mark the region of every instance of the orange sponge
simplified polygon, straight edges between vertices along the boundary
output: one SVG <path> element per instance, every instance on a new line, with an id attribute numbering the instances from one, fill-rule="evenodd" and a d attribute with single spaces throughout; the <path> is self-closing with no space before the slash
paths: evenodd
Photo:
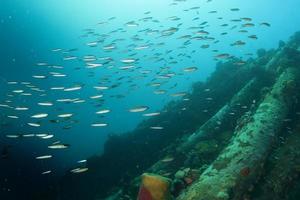
<path id="1" fill-rule="evenodd" d="M 138 196 L 138 200 L 171 200 L 170 187 L 171 180 L 167 178 L 158 175 L 146 173 L 145 173 L 140 177 L 142 178 L 142 182 L 140 188 L 139 194 Z"/>

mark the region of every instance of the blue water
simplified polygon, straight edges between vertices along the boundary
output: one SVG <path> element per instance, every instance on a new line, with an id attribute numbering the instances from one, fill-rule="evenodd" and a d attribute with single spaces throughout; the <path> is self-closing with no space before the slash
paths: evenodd
<path id="1" fill-rule="evenodd" d="M 262 48 L 269 49 L 277 47 L 279 39 L 285 41 L 295 32 L 299 30 L 300 24 L 299 6 L 300 2 L 296 0 L 281 1 L 277 0 L 254 0 L 250 1 L 234 0 L 215 0 L 208 3 L 204 0 L 188 0 L 175 6 L 170 5 L 174 1 L 166 0 L 85 0 L 38 1 L 32 0 L 1 0 L 0 5 L 0 84 L 1 103 L 10 98 L 5 95 L 18 87 L 6 85 L 7 81 L 26 81 L 46 90 L 47 97 L 32 96 L 28 97 L 17 96 L 11 104 L 15 106 L 25 106 L 31 109 L 21 114 L 18 120 L 9 119 L 5 116 L 17 113 L 6 109 L 1 110 L 1 121 L 10 123 L 10 126 L 2 126 L 0 132 L 0 145 L 13 145 L 10 149 L 10 155 L 15 162 L 9 166 L 11 174 L 26 173 L 21 167 L 30 168 L 38 174 L 46 170 L 52 170 L 53 177 L 61 175 L 67 170 L 75 166 L 77 161 L 101 154 L 106 140 L 109 134 L 121 134 L 134 130 L 138 123 L 145 119 L 140 113 L 130 113 L 127 109 L 140 105 L 147 105 L 150 109 L 146 112 L 155 112 L 161 110 L 169 101 L 181 99 L 170 97 L 173 92 L 191 91 L 192 84 L 198 81 L 203 81 L 215 70 L 216 60 L 214 60 L 215 53 L 210 50 L 218 49 L 220 53 L 225 52 L 245 60 L 252 56 L 244 55 L 252 52 L 254 58 L 257 49 Z M 76 48 L 77 50 L 68 54 L 80 57 L 87 55 L 94 55 L 98 57 L 104 57 L 108 56 L 114 59 L 114 68 L 108 69 L 109 65 L 93 69 L 86 69 L 83 61 L 63 61 L 61 53 L 50 51 L 56 48 L 60 48 L 64 50 Z M 51 119 L 62 113 L 74 113 L 73 119 L 77 121 L 71 129 L 63 130 L 61 124 L 52 124 L 45 119 L 41 128 L 33 128 L 26 125 L 29 116 L 38 113 L 49 113 Z M 147 86 L 155 76 L 160 67 L 170 67 L 172 72 L 180 74 L 183 68 L 197 65 L 199 69 L 195 72 L 176 75 L 160 88 L 167 90 L 167 95 L 153 95 L 154 87 Z M 190 45 L 183 45 L 186 40 L 177 38 L 184 35 L 196 33 L 188 27 L 198 26 L 206 20 L 209 26 L 204 29 L 220 43 L 197 41 L 192 41 Z M 55 70 L 69 75 L 65 78 L 58 79 L 50 78 L 43 80 L 36 80 L 31 76 L 44 74 L 55 69 L 44 69 L 36 64 L 43 61 L 51 65 L 60 65 L 66 67 L 61 70 Z M 19 133 L 23 134 L 39 132 L 55 134 L 54 140 L 41 140 L 36 138 L 10 139 L 5 137 L 6 134 Z M 251 17 L 256 26 L 247 29 L 249 34 L 237 33 L 240 27 L 230 30 L 234 23 L 228 21 L 242 17 Z M 57 98 L 78 98 L 85 99 L 87 103 L 77 104 L 63 104 L 55 103 L 55 107 L 43 108 L 37 106 L 37 102 L 50 100 L 54 103 Z M 95 33 L 104 34 L 110 34 L 104 42 L 96 47 L 88 47 L 86 43 L 95 41 L 95 36 L 81 37 L 87 28 L 95 29 Z M 150 28 L 162 31 L 171 27 L 176 27 L 179 23 L 183 23 L 174 35 L 161 38 L 159 34 L 149 35 L 137 31 Z M 118 60 L 130 57 L 130 53 L 136 53 L 133 57 L 139 60 L 135 67 L 141 67 L 131 72 L 119 70 L 122 65 Z M 104 77 L 109 77 L 110 86 L 116 83 L 120 83 L 119 87 L 98 93 L 93 87 L 98 85 L 99 80 Z M 79 83 L 85 86 L 78 92 L 62 93 L 50 91 L 50 87 L 60 86 L 71 87 Z M 70 149 L 53 152 L 46 147 L 50 143 L 58 140 L 71 145 Z M 128 45 L 156 44 L 164 41 L 162 46 L 152 46 L 148 49 L 139 51 L 126 52 Z M 163 53 L 160 57 L 165 58 L 172 56 L 178 63 L 153 62 L 150 58 L 154 53 Z M 104 100 L 100 107 L 95 107 L 95 103 L 88 98 L 99 93 L 104 93 Z M 108 45 L 115 39 L 125 39 L 125 41 L 116 41 L 117 50 L 106 52 L 102 50 L 103 45 Z M 95 112 L 105 107 L 113 110 L 103 118 L 98 117 Z M 53 159 L 45 161 L 37 161 L 34 157 L 45 154 L 54 154 Z M 101 122 L 109 123 L 109 127 L 97 128 L 91 127 L 90 123 Z M 143 22 L 137 20 L 149 16 L 157 19 L 160 23 Z M 247 44 L 242 47 L 233 47 L 229 45 L 238 40 L 244 40 Z M 125 23 L 132 21 L 139 23 L 139 27 L 126 27 Z M 141 70 L 153 70 L 147 77 L 141 77 Z M 129 39 L 136 34 L 144 41 L 135 42 Z M 258 40 L 252 40 L 245 37 L 252 34 L 258 35 Z M 209 49 L 201 49 L 201 45 L 208 43 L 212 45 Z M 200 6 L 200 10 L 182 11 L 195 6 Z M 272 27 L 258 26 L 262 22 L 269 22 Z M 167 18 L 174 16 L 182 18 L 178 21 L 172 21 Z M 110 95 L 125 95 L 122 99 L 110 97 Z M 177 57 L 178 53 L 186 53 L 189 57 Z M 116 18 L 104 24 L 98 24 L 112 17 Z M 126 32 L 109 33 L 120 28 Z M 239 12 L 232 12 L 229 8 L 240 8 Z M 213 10 L 219 11 L 215 14 L 207 14 Z M 229 23 L 228 27 L 220 27 L 225 23 Z M 223 36 L 219 34 L 226 31 L 228 35 Z M 93 77 L 88 76 L 91 71 L 95 73 Z M 124 80 L 116 81 L 124 75 Z M 170 54 L 165 54 L 169 50 L 173 50 Z M 137 87 L 129 88 L 134 83 Z M 152 12 L 147 15 L 143 14 L 148 11 Z M 197 16 L 199 20 L 192 21 Z M 182 45 L 186 49 L 179 49 Z M 79 70 L 73 69 L 80 66 Z M 7 169 L 1 169 L 2 173 Z"/>

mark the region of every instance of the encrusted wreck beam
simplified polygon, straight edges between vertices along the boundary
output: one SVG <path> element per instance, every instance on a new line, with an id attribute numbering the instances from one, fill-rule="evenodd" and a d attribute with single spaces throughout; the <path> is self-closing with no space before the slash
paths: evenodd
<path id="1" fill-rule="evenodd" d="M 245 190 L 255 181 L 262 166 L 271 146 L 273 138 L 275 137 L 282 124 L 283 120 L 286 116 L 290 107 L 291 95 L 295 93 L 297 75 L 298 73 L 297 69 L 290 67 L 285 70 L 280 76 L 274 85 L 272 89 L 266 96 L 259 106 L 249 122 L 235 132 L 235 136 L 232 141 L 212 164 L 206 169 L 197 182 L 188 189 L 188 190 L 178 197 L 178 200 L 217 200 L 242 199 L 242 196 Z"/>
<path id="2" fill-rule="evenodd" d="M 287 134 L 285 128 L 282 135 L 286 136 L 286 138 L 280 138 L 281 143 L 280 147 L 275 150 L 270 156 L 265 171 L 266 175 L 255 185 L 254 190 L 255 200 L 262 200 L 269 199 L 276 200 L 289 199 L 285 196 L 291 195 L 293 188 L 299 180 L 300 170 L 300 120 L 298 119 L 296 123 L 296 127 Z"/>
<path id="3" fill-rule="evenodd" d="M 232 97 L 231 101 L 223 106 L 218 112 L 199 128 L 196 132 L 191 135 L 181 144 L 176 148 L 175 158 L 177 163 L 180 162 L 182 163 L 178 165 L 183 165 L 185 160 L 189 159 L 192 155 L 194 151 L 193 150 L 197 143 L 203 140 L 213 138 L 222 130 L 226 130 L 228 128 L 228 124 L 239 119 L 243 115 L 246 110 L 241 108 L 242 105 L 246 105 L 251 106 L 253 100 L 260 96 L 259 95 L 261 88 L 267 85 L 263 81 L 255 77 L 250 80 L 241 90 Z M 169 171 L 173 166 L 172 162 L 167 162 L 157 161 L 148 171 L 154 173 L 158 173 L 161 171 Z M 180 154 L 185 157 L 183 159 L 176 155 Z M 234 113 L 234 115 L 231 114 Z"/>
<path id="4" fill-rule="evenodd" d="M 190 136 L 188 138 L 178 149 L 178 151 L 188 152 L 186 151 L 188 151 L 196 145 L 200 140 L 204 138 L 211 137 L 220 131 L 220 130 L 215 128 L 220 126 L 221 130 L 223 125 L 226 125 L 226 121 L 231 120 L 233 119 L 231 118 L 229 113 L 235 113 L 236 107 L 238 104 L 245 105 L 249 104 L 253 99 L 250 94 L 254 95 L 255 94 L 254 90 L 257 90 L 260 82 L 257 78 L 253 78 L 235 95 L 234 96 L 229 103 L 224 105 L 216 114 L 205 123 L 194 133 Z M 240 116 L 237 114 L 237 116 L 236 118 Z"/>
<path id="5" fill-rule="evenodd" d="M 229 103 L 225 105 L 209 120 L 204 124 L 194 133 L 188 138 L 186 142 L 183 143 L 179 150 L 187 151 L 203 138 L 208 137 L 216 133 L 215 127 L 220 126 L 220 124 L 225 124 L 228 119 L 228 115 L 234 110 L 234 106 L 238 104 L 244 104 L 251 99 L 251 94 L 253 94 L 253 90 L 258 89 L 258 86 L 261 82 L 257 76 L 251 80 L 233 97 Z M 285 58 L 285 47 L 288 47 L 288 45 L 280 48 L 276 51 L 272 57 L 267 63 L 266 65 L 262 66 L 262 69 L 268 72 L 276 74 L 280 67 L 280 63 L 283 58 Z M 247 67 L 250 68 L 256 68 L 255 64 L 252 64 Z M 289 44 L 292 43 L 292 39 Z M 264 86 L 262 84 L 260 88 Z"/>

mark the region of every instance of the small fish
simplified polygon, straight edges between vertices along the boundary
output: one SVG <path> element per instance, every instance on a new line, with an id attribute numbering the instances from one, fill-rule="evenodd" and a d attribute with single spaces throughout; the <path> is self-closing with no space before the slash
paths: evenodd
<path id="1" fill-rule="evenodd" d="M 12 115 L 8 115 L 7 117 L 13 119 L 18 119 L 20 117 Z"/>
<path id="2" fill-rule="evenodd" d="M 25 91 L 23 90 L 14 90 L 11 92 L 16 93 L 23 93 Z"/>
<path id="3" fill-rule="evenodd" d="M 174 159 L 174 157 L 167 157 L 163 159 L 162 158 L 161 162 L 172 162 Z"/>
<path id="4" fill-rule="evenodd" d="M 183 71 L 186 72 L 193 72 L 198 70 L 198 68 L 196 67 L 186 67 L 188 68 L 184 68 Z"/>
<path id="5" fill-rule="evenodd" d="M 191 7 L 190 10 L 196 10 L 201 8 L 198 6 L 194 7 Z"/>
<path id="6" fill-rule="evenodd" d="M 243 24 L 242 27 L 252 27 L 256 26 L 252 23 L 245 23 L 247 24 Z"/>
<path id="7" fill-rule="evenodd" d="M 39 103 L 38 104 L 38 105 L 43 106 L 53 106 L 53 103 L 49 102 L 41 102 Z"/>
<path id="8" fill-rule="evenodd" d="M 151 83 L 150 86 L 154 87 L 158 87 L 161 86 L 161 83 Z"/>
<path id="9" fill-rule="evenodd" d="M 148 49 L 150 47 L 146 45 L 144 46 L 138 46 L 133 49 L 137 50 L 141 50 Z"/>
<path id="10" fill-rule="evenodd" d="M 243 19 L 241 20 L 248 21 L 252 21 L 252 18 L 246 17 L 244 17 L 240 19 Z"/>
<path id="11" fill-rule="evenodd" d="M 198 35 L 209 35 L 209 32 L 202 30 L 195 33 Z"/>
<path id="12" fill-rule="evenodd" d="M 98 42 L 90 42 L 86 43 L 87 46 L 94 47 L 98 45 Z"/>
<path id="13" fill-rule="evenodd" d="M 65 114 L 61 114 L 57 116 L 60 118 L 69 118 L 73 116 L 73 114 L 69 113 Z"/>
<path id="14" fill-rule="evenodd" d="M 64 90 L 65 92 L 74 91 L 76 91 L 82 89 L 82 87 L 80 86 L 74 86 L 76 87 L 66 88 Z"/>
<path id="15" fill-rule="evenodd" d="M 170 95 L 173 97 L 181 97 L 187 95 L 187 93 L 185 92 L 177 92 L 179 93 L 174 93 Z"/>
<path id="16" fill-rule="evenodd" d="M 8 138 L 18 138 L 22 136 L 19 134 L 18 135 L 14 134 L 9 134 L 5 136 Z"/>
<path id="17" fill-rule="evenodd" d="M 139 106 L 129 109 L 129 112 L 135 113 L 138 112 L 143 112 L 149 109 L 149 107 L 147 106 Z"/>
<path id="18" fill-rule="evenodd" d="M 26 123 L 30 126 L 35 127 L 40 127 L 41 125 L 37 123 Z"/>
<path id="19" fill-rule="evenodd" d="M 160 112 L 154 112 L 152 113 L 146 113 L 142 115 L 148 117 L 154 116 L 156 116 L 160 115 Z"/>
<path id="20" fill-rule="evenodd" d="M 7 84 L 12 85 L 18 84 L 18 82 L 14 81 L 10 81 L 8 82 L 7 83 Z"/>
<path id="21" fill-rule="evenodd" d="M 48 114 L 44 113 L 40 113 L 42 114 L 38 114 L 31 116 L 31 118 L 40 119 L 40 118 L 44 118 L 48 117 Z"/>
<path id="22" fill-rule="evenodd" d="M 109 125 L 106 123 L 94 123 L 90 125 L 93 127 L 105 127 Z"/>
<path id="23" fill-rule="evenodd" d="M 68 75 L 62 74 L 52 74 L 53 77 L 66 77 Z"/>
<path id="24" fill-rule="evenodd" d="M 154 126 L 150 127 L 150 129 L 155 130 L 163 130 L 164 128 L 165 127 L 157 126 Z"/>
<path id="25" fill-rule="evenodd" d="M 64 57 L 63 60 L 65 61 L 76 60 L 78 58 L 75 56 L 66 56 L 68 57 Z"/>
<path id="26" fill-rule="evenodd" d="M 154 91 L 154 94 L 161 95 L 161 94 L 165 94 L 166 92 L 166 90 L 158 90 Z"/>
<path id="27" fill-rule="evenodd" d="M 25 134 L 21 137 L 25 137 L 23 138 L 28 137 L 26 138 L 30 137 L 34 137 L 36 135 L 34 134 Z"/>
<path id="28" fill-rule="evenodd" d="M 77 174 L 78 173 L 82 173 L 88 171 L 88 168 L 76 168 L 72 170 L 71 171 L 71 172 Z"/>
<path id="29" fill-rule="evenodd" d="M 49 134 L 51 135 L 47 135 L 40 137 L 43 139 L 49 139 L 54 137 L 54 135 L 53 135 Z"/>
<path id="30" fill-rule="evenodd" d="M 210 45 L 201 45 L 202 50 L 203 49 L 206 49 L 210 47 Z"/>
<path id="31" fill-rule="evenodd" d="M 52 155 L 43 155 L 45 156 L 40 156 L 36 157 L 37 160 L 41 160 L 48 159 L 52 158 Z"/>
<path id="32" fill-rule="evenodd" d="M 139 26 L 139 24 L 133 21 L 129 21 L 131 22 L 127 22 L 125 25 L 129 27 L 135 27 Z"/>
<path id="33" fill-rule="evenodd" d="M 244 61 L 240 61 L 233 63 L 238 66 L 241 66 L 246 64 L 246 62 Z"/>
<path id="34" fill-rule="evenodd" d="M 49 89 L 54 90 L 64 90 L 64 87 L 52 87 Z"/>
<path id="35" fill-rule="evenodd" d="M 44 175 L 49 174 L 53 171 L 49 170 L 47 171 L 45 171 L 40 174 Z"/>
<path id="36" fill-rule="evenodd" d="M 35 136 L 39 137 L 43 137 L 48 135 L 49 134 L 45 134 L 41 133 L 43 134 L 36 134 Z"/>
<path id="37" fill-rule="evenodd" d="M 98 114 L 105 114 L 110 112 L 110 110 L 108 109 L 105 109 L 101 110 L 95 113 Z"/>
<path id="38" fill-rule="evenodd" d="M 101 49 L 108 51 L 112 50 L 116 48 L 114 45 L 108 45 L 106 46 L 105 46 Z"/>
<path id="39" fill-rule="evenodd" d="M 172 35 L 180 29 L 172 27 L 171 28 L 164 30 L 161 32 L 162 36 L 168 36 Z"/>
<path id="40" fill-rule="evenodd" d="M 20 111 L 24 111 L 29 110 L 29 108 L 25 107 L 16 107 L 15 110 Z"/>
<path id="41" fill-rule="evenodd" d="M 264 22 L 259 25 L 269 27 L 272 25 L 266 22 Z"/>
<path id="42" fill-rule="evenodd" d="M 106 86 L 105 86 L 95 86 L 93 87 L 97 90 L 106 90 L 110 88 Z"/>
<path id="43" fill-rule="evenodd" d="M 240 11 L 240 9 L 238 8 L 232 8 L 229 10 L 234 11 Z"/>
<path id="44" fill-rule="evenodd" d="M 248 38 L 252 39 L 256 39 L 255 40 L 259 38 L 255 35 L 251 35 L 249 36 L 248 37 Z"/>
<path id="45" fill-rule="evenodd" d="M 246 43 L 240 40 L 237 41 L 230 45 L 233 46 L 242 46 L 246 44 Z"/>
<path id="46" fill-rule="evenodd" d="M 63 144 L 57 143 L 59 144 L 53 144 L 48 146 L 48 148 L 53 149 L 65 149 L 71 146 L 67 144 Z"/>
<path id="47" fill-rule="evenodd" d="M 0 104 L 0 107 L 9 108 L 13 108 L 11 106 L 4 104 Z"/>
<path id="48" fill-rule="evenodd" d="M 103 97 L 103 95 L 98 95 L 94 96 L 91 96 L 90 99 L 98 99 Z"/>
<path id="49" fill-rule="evenodd" d="M 132 63 L 136 62 L 136 60 L 132 58 L 125 58 L 127 59 L 122 59 L 121 62 L 124 63 L 129 64 L 127 63 Z"/>
<path id="50" fill-rule="evenodd" d="M 215 56 L 216 58 L 225 59 L 229 58 L 231 56 L 229 54 L 225 53 L 221 54 L 219 54 Z"/>
<path id="51" fill-rule="evenodd" d="M 134 66 L 123 66 L 121 67 L 118 68 L 122 70 L 126 70 L 131 69 L 136 67 Z"/>
<path id="52" fill-rule="evenodd" d="M 43 75 L 33 75 L 32 77 L 36 79 L 46 79 L 47 77 Z"/>
<path id="53" fill-rule="evenodd" d="M 87 64 L 86 68 L 91 69 L 99 67 L 102 67 L 104 65 L 100 63 L 87 63 Z"/>
<path id="54" fill-rule="evenodd" d="M 76 104 L 81 103 L 85 103 L 87 101 L 83 100 L 77 100 L 72 103 Z"/>

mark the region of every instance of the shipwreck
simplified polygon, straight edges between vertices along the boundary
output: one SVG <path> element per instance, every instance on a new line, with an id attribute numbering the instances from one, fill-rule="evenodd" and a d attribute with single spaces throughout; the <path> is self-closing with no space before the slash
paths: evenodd
<path id="1" fill-rule="evenodd" d="M 246 200 L 250 199 L 265 200 L 300 199 L 300 104 L 299 100 L 300 90 L 300 33 L 295 33 L 287 43 L 280 42 L 277 49 L 265 50 L 261 49 L 257 53 L 257 57 L 250 59 L 242 65 L 237 65 L 239 58 L 231 58 L 223 62 L 218 63 L 215 71 L 206 82 L 199 82 L 193 86 L 193 91 L 188 95 L 189 101 L 182 101 L 172 102 L 165 107 L 160 116 L 143 122 L 132 132 L 120 135 L 112 135 L 106 143 L 103 156 L 90 158 L 87 163 L 89 171 L 82 176 L 77 176 L 70 173 L 63 178 L 59 186 L 59 195 L 61 199 L 91 199 L 122 200 L 136 199 L 141 200 Z M 163 126 L 164 130 L 151 130 L 148 126 Z"/>

